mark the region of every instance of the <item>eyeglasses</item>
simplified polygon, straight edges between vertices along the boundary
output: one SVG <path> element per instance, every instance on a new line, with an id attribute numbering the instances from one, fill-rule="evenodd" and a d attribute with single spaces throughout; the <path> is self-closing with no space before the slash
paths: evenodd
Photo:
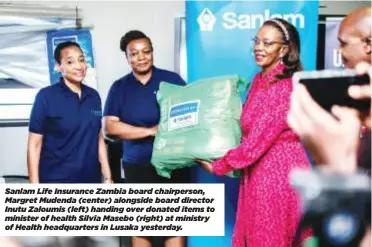
<path id="1" fill-rule="evenodd" d="M 261 40 L 258 38 L 256 37 L 252 39 L 252 45 L 253 47 L 257 46 L 262 42 L 264 47 L 267 48 L 268 48 L 275 44 L 285 44 L 284 42 L 280 41 L 275 41 Z"/>

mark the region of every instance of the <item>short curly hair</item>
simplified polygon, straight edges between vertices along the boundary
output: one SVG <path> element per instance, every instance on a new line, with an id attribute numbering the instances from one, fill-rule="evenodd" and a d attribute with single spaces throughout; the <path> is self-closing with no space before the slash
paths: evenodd
<path id="1" fill-rule="evenodd" d="M 137 30 L 132 30 L 128 32 L 123 36 L 122 37 L 120 41 L 120 50 L 126 53 L 126 51 L 128 44 L 134 40 L 143 39 L 147 39 L 150 45 L 152 52 L 153 50 L 153 48 L 152 43 L 150 38 L 142 32 Z"/>

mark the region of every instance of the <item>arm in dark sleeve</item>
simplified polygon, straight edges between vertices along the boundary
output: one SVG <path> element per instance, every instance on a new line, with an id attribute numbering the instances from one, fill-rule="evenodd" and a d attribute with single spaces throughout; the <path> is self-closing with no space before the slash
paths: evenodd
<path id="1" fill-rule="evenodd" d="M 185 86 L 187 84 L 179 74 L 175 73 L 175 76 L 174 83 L 178 85 Z"/>
<path id="2" fill-rule="evenodd" d="M 30 117 L 29 126 L 29 132 L 43 135 L 45 131 L 45 125 L 47 113 L 47 101 L 45 93 L 45 92 L 42 88 L 38 93 L 35 98 Z"/>
<path id="3" fill-rule="evenodd" d="M 122 93 L 120 90 L 118 81 L 116 81 L 111 87 L 108 94 L 107 98 L 105 102 L 103 116 L 112 116 L 119 117 L 120 119 L 120 115 L 121 99 L 119 93 Z"/>

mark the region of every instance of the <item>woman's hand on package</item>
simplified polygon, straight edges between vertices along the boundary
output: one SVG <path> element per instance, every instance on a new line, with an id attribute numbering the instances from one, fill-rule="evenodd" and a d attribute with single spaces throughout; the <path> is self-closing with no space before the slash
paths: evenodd
<path id="1" fill-rule="evenodd" d="M 212 163 L 207 161 L 196 159 L 195 162 L 199 163 L 202 168 L 211 173 L 213 173 L 213 170 Z"/>
<path id="2" fill-rule="evenodd" d="M 157 125 L 155 126 L 154 126 L 148 129 L 149 134 L 147 135 L 152 136 L 156 136 L 158 128 L 158 125 Z"/>

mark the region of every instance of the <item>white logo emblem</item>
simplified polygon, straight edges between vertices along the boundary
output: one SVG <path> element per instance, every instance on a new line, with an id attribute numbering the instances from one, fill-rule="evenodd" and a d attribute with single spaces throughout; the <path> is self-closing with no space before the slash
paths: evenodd
<path id="1" fill-rule="evenodd" d="M 348 242 L 355 236 L 357 229 L 358 225 L 355 218 L 349 213 L 347 212 L 341 212 L 331 216 L 330 218 L 326 219 L 325 227 L 326 233 L 325 235 L 329 240 L 338 245 L 340 244 L 343 245 Z"/>
<path id="2" fill-rule="evenodd" d="M 200 31 L 212 31 L 216 22 L 216 19 L 212 12 L 207 8 L 204 8 L 204 9 L 201 13 L 197 19 L 200 29 Z"/>

